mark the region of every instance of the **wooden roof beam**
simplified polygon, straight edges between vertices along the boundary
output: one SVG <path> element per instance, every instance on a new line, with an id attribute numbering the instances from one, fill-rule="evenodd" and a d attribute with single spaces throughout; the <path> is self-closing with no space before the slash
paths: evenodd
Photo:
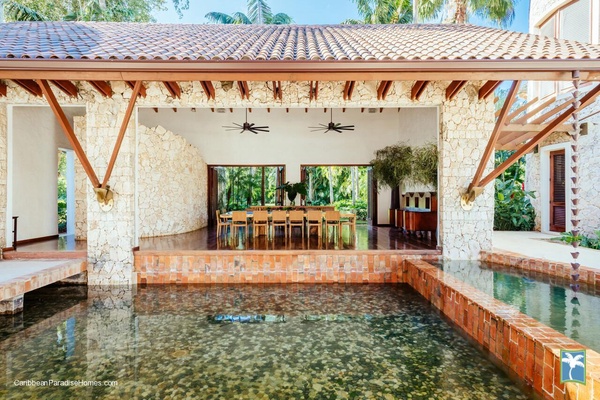
<path id="1" fill-rule="evenodd" d="M 393 81 L 381 81 L 377 89 L 377 99 L 380 100 L 385 100 L 388 93 L 392 85 Z"/>
<path id="2" fill-rule="evenodd" d="M 78 89 L 71 81 L 65 80 L 52 80 L 51 83 L 53 84 L 63 92 L 69 96 L 72 97 L 76 98 L 78 94 Z"/>
<path id="3" fill-rule="evenodd" d="M 247 81 L 237 81 L 240 94 L 242 99 L 249 99 L 249 86 Z"/>
<path id="4" fill-rule="evenodd" d="M 65 135 L 71 144 L 76 155 L 83 167 L 94 188 L 100 187 L 100 183 L 78 139 L 75 134 L 73 129 L 69 121 L 51 89 L 47 81 L 42 80 L 38 80 L 37 83 L 44 95 L 62 128 Z"/>
<path id="5" fill-rule="evenodd" d="M 411 89 L 411 100 L 416 100 L 418 101 L 423 93 L 430 82 L 428 81 L 416 81 Z"/>
<path id="6" fill-rule="evenodd" d="M 6 97 L 7 95 L 7 85 L 0 81 L 0 97 Z"/>
<path id="7" fill-rule="evenodd" d="M 510 109 L 515 100 L 518 89 L 521 82 L 517 80 L 512 82 L 512 84 L 504 103 L 499 117 L 496 122 L 485 150 L 472 181 L 467 190 L 470 201 L 474 201 L 474 196 L 471 194 L 474 188 L 482 186 L 479 182 L 487 165 L 490 158 L 493 154 L 502 127 L 505 125 L 508 115 Z"/>
<path id="8" fill-rule="evenodd" d="M 309 101 L 316 100 L 318 99 L 319 82 L 317 81 L 310 81 L 309 97 Z"/>
<path id="9" fill-rule="evenodd" d="M 453 99 L 464 87 L 468 81 L 452 81 L 446 90 L 446 100 L 453 100 Z"/>
<path id="10" fill-rule="evenodd" d="M 521 113 L 527 110 L 530 106 L 534 104 L 539 100 L 536 96 L 535 98 L 521 106 L 516 109 L 509 114 L 507 118 L 507 123 L 511 121 Z"/>
<path id="11" fill-rule="evenodd" d="M 19 86 L 31 94 L 35 96 L 37 96 L 41 97 L 43 93 L 42 90 L 39 85 L 35 81 L 31 80 L 25 80 L 13 79 L 13 83 L 14 82 Z"/>
<path id="12" fill-rule="evenodd" d="M 146 97 L 146 88 L 142 83 L 138 96 L 141 97 Z M 130 81 L 126 81 L 126 83 L 130 89 L 134 90 L 135 84 L 137 82 Z"/>
<path id="13" fill-rule="evenodd" d="M 558 114 L 558 113 L 572 104 L 574 100 L 570 99 L 550 110 L 531 121 L 531 123 L 535 124 L 539 124 L 543 123 L 550 118 Z"/>
<path id="14" fill-rule="evenodd" d="M 89 84 L 100 93 L 104 96 L 107 97 L 112 97 L 113 92 L 111 87 L 109 83 L 105 81 L 88 81 Z"/>
<path id="15" fill-rule="evenodd" d="M 552 97 L 539 104 L 532 110 L 528 112 L 523 116 L 512 122 L 519 124 L 518 123 L 524 124 L 522 123 L 527 123 L 528 120 L 547 107 L 551 104 L 556 100 L 556 96 L 552 96 Z"/>
<path id="16" fill-rule="evenodd" d="M 530 140 L 522 146 L 512 155 L 499 166 L 497 167 L 484 178 L 480 181 L 478 186 L 483 187 L 491 182 L 517 161 L 520 157 L 529 152 L 543 140 L 557 129 L 556 128 L 572 117 L 573 113 L 580 111 L 595 101 L 596 97 L 600 94 L 600 84 L 598 84 L 581 99 L 579 107 L 576 107 L 572 102 L 570 108 L 558 116 L 553 120 L 541 131 Z"/>
<path id="17" fill-rule="evenodd" d="M 272 81 L 273 85 L 273 90 L 274 100 L 282 100 L 282 86 L 281 81 Z"/>
<path id="18" fill-rule="evenodd" d="M 162 81 L 163 84 L 171 96 L 171 97 L 176 98 L 180 98 L 181 94 L 181 89 L 178 83 L 174 81 Z"/>
<path id="19" fill-rule="evenodd" d="M 355 81 L 346 81 L 346 82 L 343 93 L 343 99 L 346 100 L 350 100 L 352 99 L 352 95 L 355 87 Z"/>
<path id="20" fill-rule="evenodd" d="M 491 95 L 492 95 L 497 88 L 503 81 L 499 81 L 491 80 L 485 83 L 480 89 L 478 95 L 480 100 L 484 100 L 486 99 Z"/>
<path id="21" fill-rule="evenodd" d="M 211 81 L 200 81 L 200 83 L 207 97 L 207 100 L 215 100 L 215 90 L 213 85 Z"/>

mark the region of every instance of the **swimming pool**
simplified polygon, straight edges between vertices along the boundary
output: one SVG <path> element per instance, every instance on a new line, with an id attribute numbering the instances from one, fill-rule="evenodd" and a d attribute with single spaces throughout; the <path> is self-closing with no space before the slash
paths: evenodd
<path id="1" fill-rule="evenodd" d="M 23 329 L 2 329 L 0 398 L 48 398 L 243 398 L 319 399 L 360 398 L 519 399 L 527 397 L 498 369 L 447 324 L 424 298 L 406 284 L 392 285 L 269 285 L 221 286 L 161 286 L 139 287 L 135 293 L 122 288 L 104 288 L 95 293 L 91 288 L 86 298 L 43 320 L 34 314 L 43 311 L 25 307 Z M 117 386 L 56 387 L 15 386 L 15 382 L 49 380 L 117 382 Z M 44 291 L 27 295 L 25 302 L 34 302 Z"/>
<path id="2" fill-rule="evenodd" d="M 523 313 L 552 328 L 570 338 L 595 350 L 600 352 L 600 312 L 600 291 L 584 284 L 581 285 L 581 290 L 577 295 L 577 300 L 573 300 L 573 293 L 569 286 L 569 281 L 539 273 L 521 270 L 517 268 L 480 262 L 458 261 L 445 261 L 436 265 L 446 272 L 503 302 L 513 306 Z"/>

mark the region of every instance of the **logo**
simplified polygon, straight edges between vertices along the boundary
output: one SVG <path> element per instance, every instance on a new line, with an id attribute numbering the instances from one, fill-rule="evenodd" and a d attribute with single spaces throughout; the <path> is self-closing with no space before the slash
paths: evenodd
<path id="1" fill-rule="evenodd" d="M 561 350 L 560 355 L 561 360 L 560 381 L 561 383 L 572 382 L 580 383 L 584 385 L 586 384 L 586 350 Z"/>

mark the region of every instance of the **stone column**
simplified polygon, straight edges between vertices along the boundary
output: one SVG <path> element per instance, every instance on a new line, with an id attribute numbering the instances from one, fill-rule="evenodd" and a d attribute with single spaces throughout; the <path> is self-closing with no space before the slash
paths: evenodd
<path id="1" fill-rule="evenodd" d="M 75 231 L 75 240 L 87 240 L 87 192 L 88 188 L 91 184 L 79 159 L 75 156 Z M 74 131 L 81 145 L 85 149 L 86 147 L 86 117 L 82 116 L 75 116 L 73 119 Z"/>
<path id="2" fill-rule="evenodd" d="M 113 209 L 104 212 L 95 197 L 92 185 L 87 185 L 87 210 L 88 280 L 90 285 L 128 285 L 135 283 L 132 278 L 133 270 L 133 255 L 132 250 L 134 243 L 135 219 L 134 189 L 135 117 L 131 117 L 109 184 L 115 192 Z M 124 94 L 115 92 L 112 98 L 107 99 L 97 95 L 87 104 L 86 125 L 86 142 L 87 156 L 101 183 L 109 162 L 125 112 L 131 91 L 127 90 Z"/>
<path id="3" fill-rule="evenodd" d="M 6 221 L 8 217 L 6 214 L 7 198 L 7 146 L 8 124 L 7 104 L 0 102 L 0 248 L 6 246 Z"/>
<path id="4" fill-rule="evenodd" d="M 444 257 L 458 260 L 477 259 L 481 250 L 490 250 L 492 246 L 493 216 L 494 212 L 493 184 L 488 185 L 483 193 L 478 196 L 472 209 L 468 211 L 461 209 L 460 195 L 465 192 L 475 173 L 494 126 L 494 108 L 492 99 L 479 101 L 477 97 L 477 86 L 468 85 L 451 101 L 443 101 L 440 112 L 440 157 L 441 163 L 439 183 L 439 235 Z M 493 167 L 493 156 L 484 173 L 484 177 Z"/>

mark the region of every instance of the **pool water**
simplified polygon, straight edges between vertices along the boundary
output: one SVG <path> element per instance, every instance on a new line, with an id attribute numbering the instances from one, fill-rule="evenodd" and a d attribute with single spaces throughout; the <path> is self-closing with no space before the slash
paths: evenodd
<path id="1" fill-rule="evenodd" d="M 523 399 L 528 398 L 508 378 L 441 318 L 428 302 L 407 285 L 311 285 L 165 286 L 139 287 L 135 293 L 123 288 L 90 289 L 85 298 L 72 297 L 63 309 L 54 304 L 56 315 L 50 315 L 41 307 L 27 307 L 58 289 L 48 288 L 26 295 L 24 314 L 17 327 L 10 327 L 10 316 L 0 326 L 0 398 L 157 399 L 174 398 L 229 399 L 248 398 L 283 399 L 408 399 Z M 13 382 L 49 380 L 118 381 L 118 386 L 54 387 L 17 387 Z"/>
<path id="2" fill-rule="evenodd" d="M 600 352 L 600 312 L 600 290 L 582 284 L 576 300 L 573 292 L 569 287 L 569 280 L 548 276 L 544 274 L 526 271 L 520 269 L 480 262 L 456 261 L 446 261 L 438 266 L 448 273 L 505 303 L 513 306 L 525 314 L 588 347 Z"/>

